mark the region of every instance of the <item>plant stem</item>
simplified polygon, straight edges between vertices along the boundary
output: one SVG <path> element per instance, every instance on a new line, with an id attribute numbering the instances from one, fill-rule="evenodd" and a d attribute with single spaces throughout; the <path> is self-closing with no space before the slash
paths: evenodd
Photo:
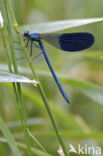
<path id="1" fill-rule="evenodd" d="M 3 27 L 1 31 L 0 29 L 1 35 L 1 36 L 4 47 L 6 53 L 8 65 L 9 71 L 12 72 L 12 70 L 10 58 L 8 53 L 8 49 L 6 44 L 4 35 L 3 31 Z"/>
<path id="2" fill-rule="evenodd" d="M 3 32 L 3 28 L 0 32 L 1 32 L 1 35 L 4 47 L 6 53 L 7 59 L 8 64 L 9 72 L 13 73 L 10 59 L 7 46 L 5 40 L 4 33 Z M 17 101 L 18 101 L 17 93 L 16 88 L 16 87 L 15 83 L 12 83 L 13 87 L 16 97 Z"/>
<path id="3" fill-rule="evenodd" d="M 17 92 L 18 96 L 17 94 L 18 100 L 18 109 L 20 113 L 21 121 L 24 132 L 24 136 L 26 141 L 27 147 L 28 156 L 32 156 L 30 144 L 30 139 L 27 129 L 27 122 L 26 117 L 25 106 L 22 99 L 22 94 L 21 87 L 20 83 L 17 83 Z M 9 40 L 11 51 L 12 58 L 14 70 L 15 73 L 18 74 L 18 70 L 16 60 L 14 46 L 12 36 L 10 24 L 9 19 L 8 13 L 10 10 L 10 14 L 11 16 L 11 11 L 10 9 L 9 2 L 8 0 L 4 0 L 5 9 L 7 18 L 7 24 L 8 34 Z M 12 19 L 14 18 L 13 16 Z"/>

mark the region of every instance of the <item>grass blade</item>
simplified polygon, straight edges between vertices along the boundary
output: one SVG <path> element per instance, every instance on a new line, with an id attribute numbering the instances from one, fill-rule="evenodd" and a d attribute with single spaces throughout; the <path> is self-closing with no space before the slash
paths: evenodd
<path id="1" fill-rule="evenodd" d="M 7 72 L 0 71 L 0 82 L 15 82 L 28 83 L 32 83 L 36 86 L 39 82 L 35 80 L 31 80 L 23 76 L 11 73 Z"/>
<path id="2" fill-rule="evenodd" d="M 31 137 L 37 144 L 45 153 L 46 151 L 36 138 L 37 137 L 34 137 L 32 133 L 31 133 L 29 129 L 28 128 L 28 132 Z"/>
<path id="3" fill-rule="evenodd" d="M 88 24 L 95 23 L 95 22 L 99 22 L 103 21 L 103 18 L 89 18 L 87 19 L 83 19 L 69 20 L 55 21 L 51 22 L 41 23 L 30 25 L 25 25 L 20 27 L 20 31 L 23 32 L 29 30 L 30 32 L 31 33 L 35 33 L 33 32 L 40 33 L 48 33 L 57 31 L 61 31 L 62 30 L 71 28 L 81 26 Z"/>
<path id="4" fill-rule="evenodd" d="M 2 119 L 0 117 L 0 128 L 6 139 L 12 151 L 15 156 L 21 156 L 21 155 L 18 148 L 17 147 L 17 146 L 13 137 L 9 130 Z"/>

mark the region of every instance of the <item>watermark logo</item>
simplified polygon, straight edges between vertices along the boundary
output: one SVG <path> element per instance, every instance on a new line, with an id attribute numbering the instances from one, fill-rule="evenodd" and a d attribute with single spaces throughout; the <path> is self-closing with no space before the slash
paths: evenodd
<path id="1" fill-rule="evenodd" d="M 73 145 L 71 144 L 70 143 L 70 148 L 69 153 L 72 152 L 77 153 L 77 152 Z"/>
<path id="2" fill-rule="evenodd" d="M 88 146 L 86 143 L 84 146 L 81 146 L 79 143 L 76 149 L 75 148 L 71 143 L 70 146 L 69 153 L 72 152 L 79 154 L 96 154 L 94 155 L 99 154 L 101 154 L 101 148 L 98 146 L 94 146 L 96 147 L 92 146 Z"/>

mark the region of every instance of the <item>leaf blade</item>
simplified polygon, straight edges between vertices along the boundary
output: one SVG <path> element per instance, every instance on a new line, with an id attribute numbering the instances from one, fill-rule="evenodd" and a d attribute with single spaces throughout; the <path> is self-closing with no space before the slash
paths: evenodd
<path id="1" fill-rule="evenodd" d="M 19 75 L 7 72 L 1 71 L 0 72 L 0 82 L 15 82 L 28 83 L 34 83 L 32 84 L 37 85 L 39 82 L 35 80 L 31 80 L 26 77 Z"/>
<path id="2" fill-rule="evenodd" d="M 42 23 L 29 25 L 25 25 L 20 27 L 20 31 L 23 32 L 29 30 L 30 32 L 31 33 L 35 33 L 33 32 L 40 33 L 50 33 L 63 30 L 75 27 L 82 26 L 84 25 L 93 23 L 98 22 L 102 22 L 103 20 L 102 16 L 101 18 L 92 18 L 82 19 L 66 20 L 57 21 Z"/>
<path id="3" fill-rule="evenodd" d="M 20 156 L 21 155 L 18 148 L 17 147 L 17 146 L 13 137 L 6 125 L 2 119 L 0 117 L 0 128 L 4 135 L 7 140 L 8 143 L 11 149 L 15 156 Z"/>

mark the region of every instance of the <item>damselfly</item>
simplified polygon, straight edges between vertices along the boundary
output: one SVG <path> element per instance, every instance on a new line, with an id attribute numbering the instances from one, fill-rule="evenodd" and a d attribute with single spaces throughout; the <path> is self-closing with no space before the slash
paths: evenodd
<path id="1" fill-rule="evenodd" d="M 30 56 L 32 56 L 32 52 L 33 46 L 35 46 L 41 50 L 47 63 L 50 70 L 53 76 L 60 91 L 63 96 L 68 103 L 70 103 L 68 97 L 64 91 L 54 71 L 49 60 L 45 50 L 44 47 L 42 40 L 44 40 L 46 41 L 53 46 L 60 49 L 64 51 L 73 52 L 75 52 L 87 49 L 88 48 L 94 43 L 94 38 L 92 34 L 90 33 L 85 32 L 75 33 L 58 34 L 40 34 L 36 33 L 30 34 L 29 31 L 25 31 L 27 32 L 24 32 L 23 37 L 24 35 L 25 40 L 27 40 L 27 42 L 26 46 L 27 48 L 30 42 Z"/>

